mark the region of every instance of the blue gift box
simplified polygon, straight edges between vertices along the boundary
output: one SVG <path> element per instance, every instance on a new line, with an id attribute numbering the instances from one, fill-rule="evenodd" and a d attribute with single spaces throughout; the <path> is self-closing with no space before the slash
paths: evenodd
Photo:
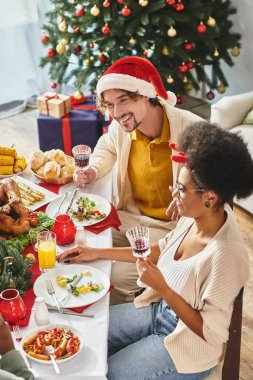
<path id="1" fill-rule="evenodd" d="M 79 144 L 84 144 L 89 146 L 93 149 L 95 146 L 98 139 L 102 133 L 102 124 L 103 120 L 99 112 L 95 110 L 95 102 L 93 97 L 89 97 L 83 104 L 72 106 L 77 109 L 72 109 L 68 115 L 60 119 L 44 115 L 39 115 L 37 119 L 40 149 L 43 151 L 47 151 L 53 149 L 62 149 L 66 154 L 70 154 L 69 148 L 66 152 L 66 145 L 72 147 Z M 85 108 L 87 109 L 80 109 Z"/>

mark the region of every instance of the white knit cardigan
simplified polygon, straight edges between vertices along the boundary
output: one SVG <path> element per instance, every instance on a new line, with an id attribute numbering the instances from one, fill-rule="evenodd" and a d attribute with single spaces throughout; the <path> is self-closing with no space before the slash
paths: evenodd
<path id="1" fill-rule="evenodd" d="M 206 341 L 202 339 L 191 330 L 180 320 L 175 330 L 164 339 L 164 343 L 179 373 L 194 373 L 212 368 L 221 360 L 228 337 L 228 333 L 234 301 L 242 286 L 244 286 L 249 277 L 249 258 L 241 235 L 232 211 L 230 207 L 226 204 L 227 219 L 223 226 L 209 242 L 202 252 L 200 257 L 190 271 L 189 276 L 180 294 L 194 309 L 199 310 L 203 319 L 203 331 Z M 181 217 L 175 230 L 168 234 L 166 238 L 159 241 L 162 256 L 166 254 L 167 247 L 173 243 L 193 223 L 193 219 Z M 160 300 L 159 294 L 149 287 L 145 292 L 135 299 L 136 308 L 148 305 L 153 302 Z"/>

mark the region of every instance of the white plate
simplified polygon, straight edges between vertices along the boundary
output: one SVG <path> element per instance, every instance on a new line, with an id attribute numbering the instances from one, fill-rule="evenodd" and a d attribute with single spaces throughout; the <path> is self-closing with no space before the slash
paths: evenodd
<path id="1" fill-rule="evenodd" d="M 56 360 L 58 364 L 63 363 L 76 357 L 84 346 L 84 338 L 81 332 L 75 328 L 64 325 L 58 324 L 48 324 L 50 325 L 42 326 L 32 331 L 28 334 L 23 337 L 21 341 L 21 347 L 23 347 L 23 343 L 30 338 L 36 334 L 40 331 L 42 331 L 52 329 L 57 327 L 58 328 L 65 328 L 71 330 L 74 335 L 78 337 L 80 341 L 80 345 L 79 349 L 77 353 L 65 359 Z M 38 362 L 40 363 L 52 365 L 51 359 L 50 361 L 45 360 L 41 360 L 30 356 L 23 350 L 26 356 L 33 360 Z"/>
<path id="2" fill-rule="evenodd" d="M 96 205 L 96 209 L 100 211 L 101 213 L 106 214 L 104 218 L 99 220 L 95 220 L 91 218 L 90 220 L 85 220 L 81 222 L 73 220 L 76 226 L 88 226 L 93 225 L 98 223 L 109 215 L 111 211 L 111 205 L 106 199 L 102 197 L 97 195 L 83 192 L 80 188 L 77 192 L 71 208 L 75 211 L 77 208 L 76 201 L 80 196 L 89 198 L 90 200 L 94 201 Z M 46 211 L 50 217 L 54 217 L 55 213 L 56 213 L 63 197 L 62 195 L 61 197 L 53 201 L 47 206 Z M 69 203 L 70 203 L 73 192 L 67 194 L 67 196 L 62 206 L 61 205 L 60 213 L 62 214 L 66 213 Z"/>
<path id="3" fill-rule="evenodd" d="M 32 189 L 36 190 L 44 194 L 45 196 L 43 200 L 35 202 L 34 204 L 29 206 L 28 208 L 33 211 L 50 202 L 60 197 L 59 195 L 52 192 L 22 177 L 18 176 L 13 179 L 18 183 L 18 182 L 23 183 L 28 186 Z"/>
<path id="4" fill-rule="evenodd" d="M 90 281 L 97 283 L 102 283 L 104 287 L 100 292 L 90 292 L 80 295 L 76 297 L 71 294 L 70 293 L 68 297 L 63 306 L 67 308 L 71 308 L 76 307 L 85 306 L 95 302 L 102 298 L 108 291 L 110 286 L 110 282 L 108 278 L 104 273 L 97 269 L 93 267 L 80 264 L 72 264 L 68 265 L 63 265 L 44 273 L 35 281 L 33 289 L 37 297 L 44 297 L 46 303 L 52 306 L 56 306 L 53 297 L 47 293 L 46 286 L 46 280 L 51 280 L 54 288 L 57 299 L 61 299 L 66 293 L 66 288 L 60 288 L 56 282 L 56 277 L 60 275 L 66 277 L 72 277 L 76 274 L 78 275 L 84 271 L 88 271 L 92 274 L 89 276 L 85 276 L 78 282 L 78 286 L 82 285 L 86 285 Z"/>
<path id="5" fill-rule="evenodd" d="M 19 172 L 20 173 L 15 173 L 7 175 L 0 175 L 0 179 L 8 178 L 21 175 L 23 173 L 27 170 L 29 162 L 29 161 L 25 156 L 26 161 L 26 165 L 25 169 Z"/>

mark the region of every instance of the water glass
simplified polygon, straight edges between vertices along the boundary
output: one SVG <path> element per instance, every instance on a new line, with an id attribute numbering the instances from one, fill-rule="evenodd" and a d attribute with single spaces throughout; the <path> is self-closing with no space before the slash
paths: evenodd
<path id="1" fill-rule="evenodd" d="M 0 295 L 0 310 L 4 320 L 10 324 L 14 324 L 21 320 L 25 318 L 26 314 L 26 308 L 22 298 L 21 297 L 18 290 L 14 289 L 7 289 L 3 291 L 2 291 Z"/>
<path id="2" fill-rule="evenodd" d="M 56 243 L 59 245 L 68 245 L 73 243 L 75 239 L 76 232 L 76 228 L 74 223 L 70 215 L 66 214 L 60 214 L 62 215 L 58 215 L 55 219 L 55 223 L 52 230 L 56 235 Z"/>
<path id="3" fill-rule="evenodd" d="M 38 252 L 39 266 L 42 272 L 43 272 L 48 269 L 52 269 L 55 267 L 56 259 L 56 235 L 54 232 L 50 231 L 42 231 L 42 232 L 38 234 L 37 238 L 38 246 Z"/>

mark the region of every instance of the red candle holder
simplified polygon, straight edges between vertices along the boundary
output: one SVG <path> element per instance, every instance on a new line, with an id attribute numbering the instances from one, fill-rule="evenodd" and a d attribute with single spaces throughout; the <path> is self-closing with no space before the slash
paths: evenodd
<path id="1" fill-rule="evenodd" d="M 14 289 L 7 289 L 3 291 L 2 291 L 0 295 L 1 302 L 0 305 L 0 309 L 3 319 L 10 324 L 14 324 L 19 321 L 25 318 L 26 314 L 26 308 L 24 303 L 20 295 L 19 294 L 18 290 Z"/>
<path id="2" fill-rule="evenodd" d="M 56 243 L 59 245 L 66 245 L 71 244 L 74 242 L 76 233 L 76 228 L 74 223 L 69 215 L 65 214 L 61 214 L 56 217 L 55 223 L 52 230 L 56 235 Z"/>

